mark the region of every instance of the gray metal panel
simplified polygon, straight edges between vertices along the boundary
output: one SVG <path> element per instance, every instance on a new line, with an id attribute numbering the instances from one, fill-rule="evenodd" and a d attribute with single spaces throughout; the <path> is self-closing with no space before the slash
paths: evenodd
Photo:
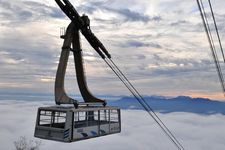
<path id="1" fill-rule="evenodd" d="M 56 104 L 72 104 L 77 102 L 78 101 L 74 100 L 67 95 L 65 91 L 64 84 L 65 75 L 67 66 L 67 63 L 69 58 L 71 43 L 72 43 L 73 33 L 74 24 L 72 23 L 70 23 L 66 31 L 65 39 L 63 45 L 60 57 L 57 71 L 56 75 L 55 84 L 55 100 Z"/>
<path id="2" fill-rule="evenodd" d="M 105 101 L 95 97 L 92 94 L 89 90 L 87 85 L 86 78 L 84 72 L 82 53 L 80 42 L 79 31 L 75 24 L 71 22 L 66 31 L 66 33 L 64 37 L 64 41 L 57 71 L 56 75 L 55 84 L 55 98 L 56 104 L 76 104 L 79 102 L 68 96 L 67 95 L 65 91 L 64 84 L 66 70 L 70 52 L 72 50 L 74 55 L 75 67 L 76 74 L 77 78 L 77 82 L 82 96 L 85 102 L 101 103 L 103 104 L 107 103 Z M 72 46 L 74 48 L 71 48 L 71 44 Z"/>
<path id="3" fill-rule="evenodd" d="M 92 106 L 86 107 L 88 106 L 83 106 L 76 108 L 75 108 L 71 106 L 60 106 L 56 105 L 56 106 L 43 107 L 39 107 L 39 109 L 44 110 L 49 110 L 64 111 L 71 111 L 75 112 L 84 111 L 90 111 L 105 110 L 110 110 L 115 109 L 113 110 L 118 109 L 120 108 L 118 107 L 108 106 L 102 107 L 104 106 Z"/>
<path id="4" fill-rule="evenodd" d="M 103 107 L 97 106 L 93 107 L 80 107 L 77 109 L 73 108 L 75 107 L 65 106 L 51 106 L 47 107 L 41 107 L 38 109 L 36 126 L 35 128 L 35 132 L 34 136 L 40 138 L 64 142 L 70 142 L 92 138 L 106 135 L 111 134 L 118 133 L 122 130 L 121 129 L 120 111 L 118 107 Z M 66 118 L 65 127 L 63 128 L 59 128 L 47 126 L 39 126 L 38 124 L 40 116 L 40 111 L 42 110 L 49 111 L 53 111 L 58 112 L 56 111 L 62 112 L 66 112 Z M 74 122 L 74 115 L 72 115 L 76 112 L 81 112 L 83 111 L 97 111 L 98 113 L 98 119 L 96 123 L 97 124 L 89 124 L 89 126 L 80 126 L 79 129 L 83 129 L 81 130 L 89 136 L 84 137 L 80 134 L 73 124 Z M 117 110 L 118 112 L 118 121 L 120 122 L 110 122 L 110 118 L 108 122 L 108 123 L 103 121 L 103 124 L 99 122 L 100 118 L 99 113 L 100 115 L 99 110 Z M 94 130 L 97 134 L 98 135 L 91 135 L 91 134 Z M 100 132 L 100 130 L 104 130 L 105 132 L 104 134 Z"/>

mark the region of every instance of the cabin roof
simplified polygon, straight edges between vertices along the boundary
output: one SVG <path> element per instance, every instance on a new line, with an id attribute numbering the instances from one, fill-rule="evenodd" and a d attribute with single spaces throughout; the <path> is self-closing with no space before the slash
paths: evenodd
<path id="1" fill-rule="evenodd" d="M 38 109 L 43 110 L 49 110 L 53 111 L 51 110 L 60 111 L 71 111 L 75 112 L 86 111 L 90 111 L 105 110 L 112 110 L 119 109 L 119 107 L 111 106 L 78 106 L 78 108 L 76 108 L 72 106 L 62 106 L 54 105 L 56 106 L 41 107 Z"/>

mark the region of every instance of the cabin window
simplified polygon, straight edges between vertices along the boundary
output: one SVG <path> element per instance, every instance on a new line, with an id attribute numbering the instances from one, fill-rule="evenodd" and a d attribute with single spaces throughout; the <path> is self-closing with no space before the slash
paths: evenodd
<path id="1" fill-rule="evenodd" d="M 97 125 L 98 123 L 98 111 L 84 111 L 80 112 L 75 112 L 74 115 L 74 122 L 75 120 L 74 126 L 75 128 L 79 128 L 84 127 Z"/>
<path id="2" fill-rule="evenodd" d="M 119 110 L 110 110 L 110 121 L 111 123 L 115 123 L 119 122 L 118 111 Z"/>
<path id="3" fill-rule="evenodd" d="M 41 110 L 39 114 L 40 115 L 39 120 L 39 124 L 37 125 L 42 126 L 50 127 L 59 128 L 63 128 L 65 127 L 66 117 L 66 112 L 58 111 L 57 111 Z"/>
<path id="4" fill-rule="evenodd" d="M 39 113 L 39 118 L 40 116 L 39 121 L 39 125 L 42 126 L 50 126 L 51 122 L 51 117 L 52 119 L 51 115 L 52 117 L 52 112 L 50 111 L 45 111 L 41 110 Z"/>
<path id="5" fill-rule="evenodd" d="M 100 110 L 100 122 L 101 124 L 105 124 L 109 122 L 109 110 Z"/>
<path id="6" fill-rule="evenodd" d="M 112 110 L 108 110 L 104 109 L 106 110 L 87 111 L 75 112 L 74 115 L 74 128 L 81 128 L 91 126 L 95 126 L 107 124 L 112 123 L 118 123 L 119 121 L 119 114 L 117 109 Z"/>
<path id="7" fill-rule="evenodd" d="M 86 114 L 87 126 L 94 126 L 98 125 L 98 111 L 87 111 Z"/>

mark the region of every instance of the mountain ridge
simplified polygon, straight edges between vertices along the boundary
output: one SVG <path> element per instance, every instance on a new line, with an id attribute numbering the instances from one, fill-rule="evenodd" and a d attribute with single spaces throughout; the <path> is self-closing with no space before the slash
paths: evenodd
<path id="1" fill-rule="evenodd" d="M 178 112 L 189 112 L 201 114 L 208 114 L 206 115 L 219 113 L 225 115 L 225 102 L 213 100 L 211 100 L 207 98 L 192 98 L 188 96 L 180 96 L 172 98 L 168 98 L 160 96 L 161 97 L 149 96 L 144 96 L 144 98 L 149 105 L 156 111 L 163 113 Z M 143 109 L 142 107 L 135 98 L 125 96 L 127 97 L 123 97 L 118 100 L 113 102 L 109 102 L 109 105 L 116 105 L 122 108 L 123 109 Z"/>
<path id="2" fill-rule="evenodd" d="M 167 97 L 163 96 L 159 96 L 153 95 L 155 96 L 143 96 L 146 101 L 152 108 L 154 110 L 161 113 L 182 112 L 187 112 L 210 115 L 211 114 L 216 114 L 216 113 L 225 115 L 225 102 L 221 101 L 213 100 L 206 98 L 194 98 L 187 96 Z M 106 99 L 109 106 L 117 106 L 123 109 L 143 109 L 142 107 L 137 101 L 134 97 L 128 96 L 118 96 L 102 95 L 98 96 L 96 96 L 101 98 Z M 22 94 L 0 94 L 0 100 L 6 100 L 31 101 L 29 102 L 36 101 L 46 101 L 50 102 L 54 105 L 55 103 L 53 94 L 34 94 L 30 93 L 28 94 L 24 93 Z M 72 95 L 75 99 L 79 96 L 75 95 Z M 82 101 L 81 98 L 80 96 L 80 100 Z"/>

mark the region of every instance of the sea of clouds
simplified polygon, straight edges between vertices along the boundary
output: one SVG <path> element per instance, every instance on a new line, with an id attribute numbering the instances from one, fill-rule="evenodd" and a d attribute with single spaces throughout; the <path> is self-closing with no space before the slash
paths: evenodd
<path id="1" fill-rule="evenodd" d="M 87 140 L 71 143 L 53 142 L 55 141 L 42 140 L 41 150 L 59 150 L 63 149 L 70 150 L 78 149 L 87 150 L 93 149 L 98 150 L 149 150 L 149 149 L 156 150 L 174 150 L 176 148 L 151 118 L 142 110 L 122 110 L 122 133 Z M 225 116 L 221 114 L 204 115 L 182 112 L 172 112 L 174 113 L 158 114 L 159 116 L 187 150 L 221 150 L 225 149 Z M 2 150 L 11 150 L 15 149 L 13 143 L 21 136 L 26 136 L 28 139 L 37 140 L 39 139 L 33 137 L 36 118 L 37 107 L 51 105 L 51 102 L 47 101 L 38 102 L 34 101 L 29 103 L 26 101 L 20 101 L 0 100 L 0 120 L 1 118 L 0 127 L 0 145 Z"/>

